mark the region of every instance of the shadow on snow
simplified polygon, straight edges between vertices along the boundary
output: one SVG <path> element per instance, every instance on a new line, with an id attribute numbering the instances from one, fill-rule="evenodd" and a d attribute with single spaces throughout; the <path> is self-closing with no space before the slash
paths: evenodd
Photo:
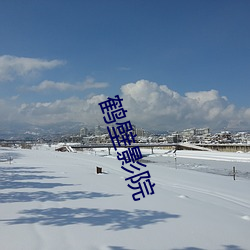
<path id="1" fill-rule="evenodd" d="M 60 186 L 72 186 L 73 184 L 52 183 L 34 182 L 28 180 L 38 180 L 51 179 L 66 178 L 64 177 L 60 177 L 49 175 L 40 175 L 46 173 L 52 173 L 49 171 L 45 171 L 39 170 L 35 170 L 40 168 L 36 167 L 0 167 L 0 189 L 9 189 L 30 188 L 42 188 L 40 189 L 48 188 L 52 188 Z"/>
<path id="2" fill-rule="evenodd" d="M 46 209 L 37 209 L 25 210 L 19 213 L 25 215 L 17 219 L 1 220 L 6 222 L 10 225 L 21 224 L 31 224 L 38 223 L 44 225 L 64 226 L 76 224 L 87 224 L 91 226 L 105 226 L 109 225 L 108 230 L 123 230 L 133 228 L 140 229 L 147 225 L 156 223 L 163 222 L 168 219 L 175 219 L 180 217 L 180 215 L 170 214 L 165 212 L 146 210 L 138 210 L 130 211 L 115 209 L 106 209 L 102 210 L 95 208 L 50 208 Z"/>
<path id="3" fill-rule="evenodd" d="M 6 203 L 23 202 L 27 202 L 38 201 L 42 202 L 51 201 L 55 201 L 57 202 L 69 200 L 86 199 L 105 198 L 115 196 L 119 196 L 119 194 L 110 194 L 95 192 L 84 192 L 80 191 L 64 192 L 58 192 L 56 193 L 44 191 L 40 191 L 36 192 L 18 192 L 0 193 L 0 203 Z"/>
<path id="4" fill-rule="evenodd" d="M 15 159 L 22 158 L 23 154 L 16 152 L 13 151 L 6 148 L 4 148 L 0 147 L 0 162 L 3 161 L 9 161 L 10 157 L 12 160 Z"/>
<path id="5" fill-rule="evenodd" d="M 244 250 L 244 249 L 238 246 L 234 245 L 224 245 L 225 249 L 226 250 Z"/>
<path id="6" fill-rule="evenodd" d="M 224 250 L 246 250 L 238 246 L 234 245 L 224 245 L 223 248 L 224 246 Z M 206 250 L 202 248 L 190 247 L 185 247 L 187 248 L 183 248 L 173 249 L 174 250 Z"/>
<path id="7" fill-rule="evenodd" d="M 11 167 L 11 165 L 7 167 L 6 166 L 2 167 L 0 167 L 0 171 L 3 173 L 10 173 L 14 174 L 15 173 L 19 174 L 26 173 L 43 173 L 52 172 L 50 171 L 37 170 L 37 169 L 41 169 L 43 167 Z"/>
<path id="8" fill-rule="evenodd" d="M 133 250 L 131 249 L 125 248 L 121 246 L 110 246 L 109 245 L 108 250 Z"/>

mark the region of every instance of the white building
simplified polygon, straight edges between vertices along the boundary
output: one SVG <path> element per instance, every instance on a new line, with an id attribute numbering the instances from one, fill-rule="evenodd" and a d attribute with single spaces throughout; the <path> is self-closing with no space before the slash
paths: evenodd
<path id="1" fill-rule="evenodd" d="M 145 135 L 145 130 L 142 128 L 135 128 L 135 132 L 137 136 L 142 137 L 146 136 Z"/>
<path id="2" fill-rule="evenodd" d="M 88 135 L 88 129 L 84 127 L 80 129 L 80 136 L 83 137 L 89 136 Z"/>
<path id="3" fill-rule="evenodd" d="M 100 125 L 99 125 L 95 127 L 95 132 L 94 132 L 96 136 L 100 136 L 102 133 Z"/>

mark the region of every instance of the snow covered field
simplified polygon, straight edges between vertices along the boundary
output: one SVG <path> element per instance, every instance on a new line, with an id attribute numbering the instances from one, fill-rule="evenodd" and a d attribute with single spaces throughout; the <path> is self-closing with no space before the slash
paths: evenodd
<path id="1" fill-rule="evenodd" d="M 177 159 L 176 164 L 172 153 L 165 150 L 154 150 L 155 154 L 151 155 L 151 150 L 141 149 L 142 153 L 149 154 L 144 160 L 151 175 L 152 182 L 156 183 L 155 194 L 147 196 L 139 201 L 132 201 L 132 190 L 128 188 L 125 179 L 129 174 L 120 168 L 120 163 L 116 158 L 115 152 L 111 151 L 112 155 L 108 157 L 106 149 L 73 153 L 61 152 L 56 152 L 53 147 L 42 146 L 29 150 L 0 148 L 0 196 L 0 250 L 85 250 L 192 250 L 210 249 L 233 250 L 250 250 L 250 153 L 230 153 L 187 151 L 177 151 Z M 236 181 L 229 175 L 234 165 L 237 171 Z M 106 173 L 97 175 L 95 171 L 96 166 L 102 167 Z M 7 160 L 11 155 L 13 159 L 11 165 Z"/>

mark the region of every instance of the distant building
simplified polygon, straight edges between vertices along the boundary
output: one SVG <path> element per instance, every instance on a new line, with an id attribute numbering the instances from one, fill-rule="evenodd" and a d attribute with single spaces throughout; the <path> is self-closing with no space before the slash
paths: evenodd
<path id="1" fill-rule="evenodd" d="M 189 128 L 191 129 L 186 129 L 180 132 L 181 137 L 182 135 L 182 139 L 185 143 L 186 141 L 193 142 L 200 142 L 204 140 L 204 138 L 205 138 L 210 135 L 210 129 L 208 128 Z"/>
<path id="2" fill-rule="evenodd" d="M 145 130 L 141 128 L 135 128 L 135 132 L 137 136 L 144 137 L 145 135 Z"/>
<path id="3" fill-rule="evenodd" d="M 88 135 L 88 129 L 84 127 L 80 129 L 80 136 L 83 137 L 89 136 Z"/>
<path id="4" fill-rule="evenodd" d="M 181 142 L 183 138 L 182 139 L 182 135 L 181 135 L 177 132 L 176 132 L 172 133 L 172 134 L 165 137 L 165 140 L 169 143 L 177 143 Z"/>
<path id="5" fill-rule="evenodd" d="M 196 133 L 196 129 L 194 128 L 189 128 L 191 129 L 186 129 L 181 132 L 181 134 L 184 138 L 188 138 L 194 136 Z"/>
<path id="6" fill-rule="evenodd" d="M 208 135 L 210 133 L 210 129 L 208 128 L 198 128 L 200 129 L 193 128 L 189 128 L 191 129 L 186 129 L 181 132 L 181 135 L 184 137 L 200 136 Z"/>
<path id="7" fill-rule="evenodd" d="M 210 133 L 210 129 L 208 128 L 200 128 L 195 130 L 195 135 L 199 135 L 197 136 L 204 135 L 208 135 Z"/>
<path id="8" fill-rule="evenodd" d="M 132 124 L 131 123 L 132 127 L 133 130 L 132 131 L 133 135 L 137 134 L 136 133 L 136 126 Z M 115 130 L 116 134 L 120 134 L 119 130 L 118 130 L 117 126 L 113 126 L 114 130 Z M 110 126 L 111 135 L 115 136 L 114 135 L 114 132 L 112 128 Z M 125 126 L 122 127 L 125 128 L 126 133 L 127 131 L 127 130 Z M 137 135 L 138 137 L 138 134 Z"/>
<path id="9" fill-rule="evenodd" d="M 93 133 L 97 136 L 99 136 L 103 133 L 102 132 L 100 125 L 99 125 L 95 127 L 95 132 Z"/>
<path id="10" fill-rule="evenodd" d="M 222 131 L 219 133 L 217 133 L 213 135 L 213 139 L 219 143 L 229 143 L 233 142 L 233 138 L 231 132 L 229 131 Z"/>

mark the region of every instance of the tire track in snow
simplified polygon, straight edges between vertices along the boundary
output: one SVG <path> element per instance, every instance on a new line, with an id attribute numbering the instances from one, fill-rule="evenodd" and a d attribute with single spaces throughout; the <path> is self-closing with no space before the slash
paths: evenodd
<path id="1" fill-rule="evenodd" d="M 200 188 L 198 188 L 191 186 L 180 184 L 173 184 L 175 183 L 170 184 L 166 184 L 162 179 L 156 178 L 152 177 L 153 182 L 162 186 L 180 189 L 183 190 L 187 190 L 193 192 L 202 194 L 217 198 L 223 200 L 237 205 L 245 208 L 250 209 L 250 202 L 247 200 L 241 199 L 231 195 L 225 194 L 220 192 L 212 191 L 208 189 Z M 124 171 L 119 168 L 115 168 L 105 163 L 106 164 L 102 164 L 107 166 L 107 168 L 108 168 L 119 175 L 121 175 L 121 178 L 125 178 L 124 175 Z M 109 157 L 112 158 L 114 157 Z"/>
<path id="2" fill-rule="evenodd" d="M 206 189 L 197 188 L 189 186 L 177 184 L 173 184 L 172 187 L 181 189 L 186 190 L 203 194 L 211 196 L 227 201 L 243 207 L 250 209 L 250 204 L 248 201 L 234 197 L 234 196 L 229 195 L 217 192 Z"/>
<path id="3" fill-rule="evenodd" d="M 163 186 L 180 189 L 202 194 L 218 198 L 222 200 L 229 201 L 227 202 L 233 203 L 240 206 L 250 209 L 250 202 L 246 200 L 238 198 L 235 197 L 230 195 L 214 191 L 211 191 L 207 189 L 202 188 L 198 188 L 191 186 L 180 184 L 167 184 L 162 182 L 162 180 L 153 178 L 154 182 L 154 183 L 158 184 L 157 183 Z"/>

